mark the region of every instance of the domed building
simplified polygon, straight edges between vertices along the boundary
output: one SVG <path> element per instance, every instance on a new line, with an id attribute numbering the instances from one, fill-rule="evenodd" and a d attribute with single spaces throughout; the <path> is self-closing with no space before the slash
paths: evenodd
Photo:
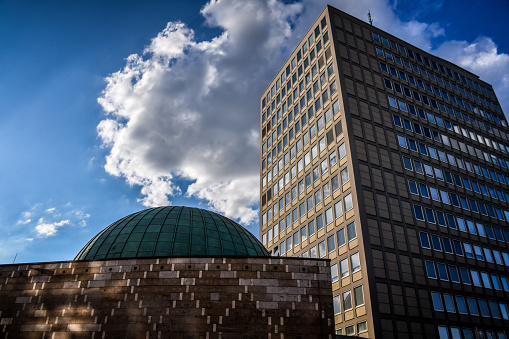
<path id="1" fill-rule="evenodd" d="M 101 338 L 333 338 L 334 321 L 329 260 L 273 257 L 251 233 L 234 221 L 213 212 L 197 208 L 173 206 L 151 208 L 131 214 L 111 224 L 91 239 L 72 261 L 0 265 L 0 326 L 4 337 Z"/>
<path id="2" fill-rule="evenodd" d="M 177 206 L 175 207 L 160 207 L 144 210 L 125 217 L 115 222 L 94 237 L 77 256 L 74 260 L 92 260 L 122 258 L 155 257 L 223 256 L 269 256 L 268 252 L 258 240 L 248 231 L 237 223 L 223 216 L 203 209 Z"/>

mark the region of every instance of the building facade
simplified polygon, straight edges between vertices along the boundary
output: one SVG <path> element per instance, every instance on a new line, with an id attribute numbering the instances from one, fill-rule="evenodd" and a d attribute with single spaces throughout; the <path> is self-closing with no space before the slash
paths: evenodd
<path id="1" fill-rule="evenodd" d="M 333 307 L 329 259 L 272 258 L 255 236 L 240 225 L 225 217 L 203 209 L 178 206 L 150 208 L 127 216 L 111 224 L 90 240 L 73 261 L 0 265 L 0 338 L 327 338 L 332 339 L 334 335 Z"/>
<path id="2" fill-rule="evenodd" d="M 272 255 L 331 259 L 336 333 L 373 338 L 508 338 L 509 320 L 509 131 L 506 120 L 491 85 L 471 73 L 334 8 L 327 6 L 261 96 L 260 238 Z"/>

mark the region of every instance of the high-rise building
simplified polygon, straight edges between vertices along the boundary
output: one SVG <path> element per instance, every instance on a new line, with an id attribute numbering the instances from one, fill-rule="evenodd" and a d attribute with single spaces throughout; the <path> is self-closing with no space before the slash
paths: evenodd
<path id="1" fill-rule="evenodd" d="M 506 339 L 509 331 L 509 129 L 492 87 L 474 74 L 328 5 L 276 75 L 261 97 L 260 230 L 261 241 L 273 255 L 327 258 L 331 260 L 336 331 L 340 334 L 374 338 L 489 338 Z"/>

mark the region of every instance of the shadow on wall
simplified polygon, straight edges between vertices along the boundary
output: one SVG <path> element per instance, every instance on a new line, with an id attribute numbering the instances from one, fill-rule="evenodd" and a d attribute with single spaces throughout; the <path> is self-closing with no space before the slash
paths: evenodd
<path id="1" fill-rule="evenodd" d="M 49 337 L 56 338 L 168 338 L 205 338 L 209 337 L 236 338 L 266 338 L 269 332 L 274 339 L 282 336 L 296 338 L 333 338 L 334 327 L 329 260 L 306 260 L 294 258 L 209 258 L 173 258 L 49 263 L 0 266 L 0 330 L 9 338 Z"/>

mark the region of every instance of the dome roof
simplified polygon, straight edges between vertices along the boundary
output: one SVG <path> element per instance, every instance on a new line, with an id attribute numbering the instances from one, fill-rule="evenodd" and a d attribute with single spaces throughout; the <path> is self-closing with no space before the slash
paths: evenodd
<path id="1" fill-rule="evenodd" d="M 248 231 L 237 223 L 223 216 L 203 209 L 178 206 L 151 208 L 129 215 L 113 223 L 98 234 L 80 251 L 74 260 L 90 260 L 143 257 L 178 257 L 201 256 L 269 256 L 268 252 L 258 240 Z"/>

